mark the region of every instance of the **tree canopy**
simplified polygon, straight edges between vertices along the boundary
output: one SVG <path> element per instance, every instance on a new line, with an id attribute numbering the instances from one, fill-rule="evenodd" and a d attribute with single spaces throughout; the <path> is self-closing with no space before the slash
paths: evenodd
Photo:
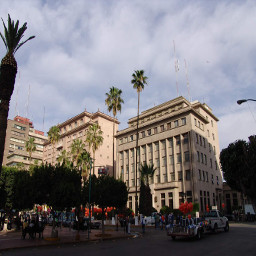
<path id="1" fill-rule="evenodd" d="M 250 198 L 255 201 L 256 199 L 256 189 L 255 185 L 256 181 L 256 136 L 250 136 L 248 142 L 241 140 L 237 140 L 236 142 L 229 144 L 229 146 L 221 151 L 220 158 L 220 162 L 223 170 L 224 178 L 229 186 L 233 189 L 242 192 Z"/>

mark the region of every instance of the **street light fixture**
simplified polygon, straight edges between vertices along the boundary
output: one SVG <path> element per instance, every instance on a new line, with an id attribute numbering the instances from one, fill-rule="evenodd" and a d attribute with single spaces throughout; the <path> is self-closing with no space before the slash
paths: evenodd
<path id="1" fill-rule="evenodd" d="M 245 102 L 250 101 L 256 101 L 255 99 L 240 99 L 242 100 L 238 100 L 237 103 L 238 104 L 240 105 Z"/>

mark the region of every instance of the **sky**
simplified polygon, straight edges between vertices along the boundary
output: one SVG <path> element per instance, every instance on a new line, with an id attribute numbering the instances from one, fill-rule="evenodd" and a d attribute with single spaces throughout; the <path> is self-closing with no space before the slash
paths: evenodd
<path id="1" fill-rule="evenodd" d="M 92 113 L 99 111 L 109 114 L 105 104 L 106 94 L 113 85 L 121 90 L 124 103 L 117 117 L 120 122 L 119 129 L 127 128 L 128 119 L 137 115 L 137 93 L 131 84 L 132 76 L 135 70 L 144 70 L 149 82 L 141 93 L 140 104 L 140 112 L 181 95 L 190 100 L 198 100 L 209 105 L 219 120 L 218 125 L 220 146 L 221 150 L 238 139 L 248 140 L 249 136 L 255 134 L 256 124 L 256 102 L 251 101 L 238 106 L 237 99 L 256 99 L 256 1 L 216 0 L 165 0 L 24 0 L 1 0 L 0 16 L 7 25 L 8 13 L 14 21 L 19 20 L 20 26 L 27 21 L 27 28 L 23 40 L 35 34 L 35 39 L 27 42 L 15 54 L 18 65 L 15 87 L 10 103 L 9 118 L 13 119 L 17 114 L 32 120 L 36 129 L 47 132 L 51 126 L 61 123 L 85 110 Z M 0 41 L 0 58 L 4 57 L 6 53 L 5 45 Z M 0 30 L 3 34 L 3 25 L 0 23 Z M 175 73 L 175 62 L 179 64 Z"/>

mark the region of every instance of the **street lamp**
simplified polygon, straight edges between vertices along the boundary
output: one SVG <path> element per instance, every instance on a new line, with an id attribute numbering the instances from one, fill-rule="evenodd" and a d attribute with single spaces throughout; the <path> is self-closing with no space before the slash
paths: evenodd
<path id="1" fill-rule="evenodd" d="M 238 100 L 237 103 L 238 104 L 240 105 L 245 102 L 250 101 L 256 101 L 255 99 L 240 99 L 242 100 Z"/>

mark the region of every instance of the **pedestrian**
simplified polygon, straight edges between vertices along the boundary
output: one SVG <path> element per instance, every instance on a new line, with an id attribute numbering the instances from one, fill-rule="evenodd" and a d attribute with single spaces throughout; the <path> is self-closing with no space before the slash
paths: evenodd
<path id="1" fill-rule="evenodd" d="M 161 230 L 163 230 L 163 227 L 165 222 L 165 218 L 163 214 L 162 214 L 161 218 L 160 222 L 161 220 Z"/>
<path id="2" fill-rule="evenodd" d="M 141 219 L 142 229 L 142 233 L 145 233 L 145 220 L 143 214 Z"/>

